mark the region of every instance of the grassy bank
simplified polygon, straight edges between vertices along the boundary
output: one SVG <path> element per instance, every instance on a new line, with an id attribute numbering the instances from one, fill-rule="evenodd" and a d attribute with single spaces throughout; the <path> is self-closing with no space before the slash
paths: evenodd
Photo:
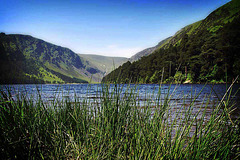
<path id="1" fill-rule="evenodd" d="M 100 103 L 95 103 L 87 99 L 81 101 L 76 98 L 74 102 L 65 99 L 61 100 L 57 99 L 57 94 L 55 100 L 47 103 L 42 100 L 40 91 L 37 100 L 28 95 L 20 94 L 13 98 L 10 92 L 1 91 L 0 98 L 0 154 L 3 159 L 112 159 L 236 159 L 240 158 L 240 138 L 239 119 L 235 120 L 230 119 L 233 107 L 228 94 L 217 104 L 212 104 L 206 95 L 206 103 L 199 106 L 199 112 L 193 112 L 198 94 L 193 95 L 191 103 L 184 103 L 184 97 L 180 98 L 183 102 L 179 108 L 177 102 L 170 102 L 171 93 L 167 93 L 162 100 L 160 91 L 158 98 L 147 101 L 145 107 L 139 107 L 137 91 L 137 87 L 128 88 L 128 93 L 124 94 L 122 88 L 115 86 L 112 91 L 109 85 L 103 85 L 97 96 L 101 97 Z M 209 105 L 211 109 L 211 113 L 207 116 Z M 149 105 L 153 100 L 154 106 Z"/>

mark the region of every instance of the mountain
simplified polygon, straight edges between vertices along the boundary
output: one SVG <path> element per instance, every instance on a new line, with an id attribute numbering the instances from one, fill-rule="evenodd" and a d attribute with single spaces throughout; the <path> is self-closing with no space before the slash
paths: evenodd
<path id="1" fill-rule="evenodd" d="M 0 36 L 0 84 L 27 83 L 88 83 L 90 80 L 95 81 L 99 81 L 99 75 L 103 74 L 98 68 L 90 64 L 90 62 L 75 53 L 67 48 L 61 47 L 27 35 L 22 35 L 14 34 L 6 35 L 5 33 L 1 33 Z"/>
<path id="2" fill-rule="evenodd" d="M 148 56 L 144 56 L 140 60 L 133 62 L 128 61 L 103 78 L 102 82 L 115 82 L 124 83 L 128 82 L 151 83 L 157 83 L 161 80 L 166 83 L 179 81 L 184 82 L 231 82 L 238 75 L 240 75 L 240 21 L 240 0 L 232 0 L 232 1 L 215 10 L 204 19 L 195 23 L 189 25 L 181 29 L 173 36 L 168 39 L 166 43 L 155 49 L 153 53 Z"/>
<path id="3" fill-rule="evenodd" d="M 82 57 L 88 61 L 94 66 L 96 66 L 96 68 L 100 70 L 102 74 L 101 78 L 112 71 L 116 68 L 123 64 L 123 63 L 127 62 L 128 58 L 122 57 L 110 57 L 98 55 L 86 54 L 79 54 L 80 57 Z"/>
<path id="4" fill-rule="evenodd" d="M 157 49 L 161 47 L 168 42 L 171 38 L 172 37 L 169 37 L 165 39 L 158 43 L 156 46 L 145 49 L 144 50 L 137 53 L 131 57 L 129 59 L 130 62 L 133 62 L 139 60 L 141 57 L 150 55 L 151 54 Z"/>

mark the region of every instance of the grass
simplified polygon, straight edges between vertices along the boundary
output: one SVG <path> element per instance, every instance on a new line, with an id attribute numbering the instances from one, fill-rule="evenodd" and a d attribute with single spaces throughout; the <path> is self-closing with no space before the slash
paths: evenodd
<path id="1" fill-rule="evenodd" d="M 185 103 L 185 97 L 179 97 L 182 103 L 180 105 L 178 101 L 171 102 L 171 97 L 175 94 L 168 91 L 163 97 L 161 94 L 161 84 L 159 87 L 159 93 L 157 98 L 146 95 L 151 99 L 146 101 L 144 106 L 140 107 L 137 100 L 139 97 L 137 86 L 129 86 L 126 92 L 121 86 L 117 85 L 110 87 L 110 85 L 103 85 L 97 94 L 100 99 L 100 103 L 95 103 L 86 98 L 82 101 L 76 98 L 73 102 L 67 99 L 59 100 L 57 94 L 52 102 L 46 103 L 41 97 L 41 93 L 39 90 L 37 100 L 30 95 L 20 94 L 14 98 L 10 91 L 1 91 L 0 98 L 0 154 L 3 159 L 240 159 L 240 140 L 239 119 L 233 121 L 230 117 L 233 108 L 230 102 L 230 89 L 219 103 L 213 105 L 207 95 L 205 103 L 202 103 L 198 111 L 194 113 L 195 101 L 199 94 L 193 92 L 191 102 Z M 212 110 L 208 113 L 209 105 Z"/>

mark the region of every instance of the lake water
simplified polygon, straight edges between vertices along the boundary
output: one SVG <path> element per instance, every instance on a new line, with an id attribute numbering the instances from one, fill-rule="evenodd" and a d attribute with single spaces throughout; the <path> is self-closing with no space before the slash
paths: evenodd
<path id="1" fill-rule="evenodd" d="M 172 85 L 164 84 L 160 87 L 156 84 L 144 84 L 136 85 L 130 84 L 132 85 L 118 85 L 118 90 L 122 92 L 120 92 L 120 98 L 126 98 L 126 95 L 132 92 L 131 96 L 134 96 L 139 107 L 151 106 L 153 109 L 156 104 L 158 97 L 162 104 L 164 99 L 168 95 L 169 103 L 176 107 L 183 105 L 189 105 L 193 101 L 194 97 L 196 98 L 194 104 L 197 112 L 201 105 L 207 103 L 214 104 L 221 100 L 230 85 L 222 84 L 211 85 L 195 84 L 190 84 Z M 60 84 L 62 85 L 54 84 L 44 84 L 40 85 L 32 84 L 28 84 L 24 85 L 1 85 L 0 89 L 5 91 L 10 89 L 11 94 L 14 100 L 18 94 L 23 94 L 29 97 L 36 99 L 38 98 L 38 94 L 40 91 L 42 100 L 47 103 L 57 100 L 62 100 L 66 99 L 70 101 L 75 101 L 76 99 L 80 102 L 84 100 L 87 100 L 92 103 L 100 103 L 102 94 L 103 85 L 99 84 Z M 240 93 L 234 94 L 239 90 L 240 86 L 239 84 L 234 84 L 231 92 L 231 96 L 232 102 L 236 103 L 237 107 L 240 102 Z M 115 92 L 115 86 L 111 84 L 108 88 L 110 93 Z M 234 117 L 237 117 L 240 110 L 238 106 L 237 109 L 234 113 Z M 209 108 L 210 113 L 211 108 Z"/>

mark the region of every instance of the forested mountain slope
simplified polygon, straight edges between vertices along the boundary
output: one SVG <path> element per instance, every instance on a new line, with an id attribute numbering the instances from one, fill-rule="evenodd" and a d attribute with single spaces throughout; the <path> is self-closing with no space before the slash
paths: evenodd
<path id="1" fill-rule="evenodd" d="M 97 74 L 103 74 L 95 66 L 89 65 L 89 62 L 82 58 L 78 55 L 69 49 L 58 46 L 52 44 L 36 38 L 26 35 L 16 35 L 18 34 L 7 35 L 1 32 L 0 37 L 0 84 L 26 83 L 86 83 L 92 78 L 93 81 L 97 81 Z"/>
<path id="2" fill-rule="evenodd" d="M 127 62 L 103 78 L 103 82 L 120 82 L 124 83 L 129 81 L 133 82 L 148 83 L 157 83 L 162 79 L 165 83 L 179 80 L 183 81 L 199 82 L 231 82 L 236 76 L 240 74 L 240 0 L 232 0 L 232 1 L 217 9 L 210 14 L 203 20 L 187 26 L 182 29 L 169 39 L 168 42 L 157 49 L 151 54 L 149 56 L 143 57 L 138 61 L 131 63 L 132 62 Z"/>

